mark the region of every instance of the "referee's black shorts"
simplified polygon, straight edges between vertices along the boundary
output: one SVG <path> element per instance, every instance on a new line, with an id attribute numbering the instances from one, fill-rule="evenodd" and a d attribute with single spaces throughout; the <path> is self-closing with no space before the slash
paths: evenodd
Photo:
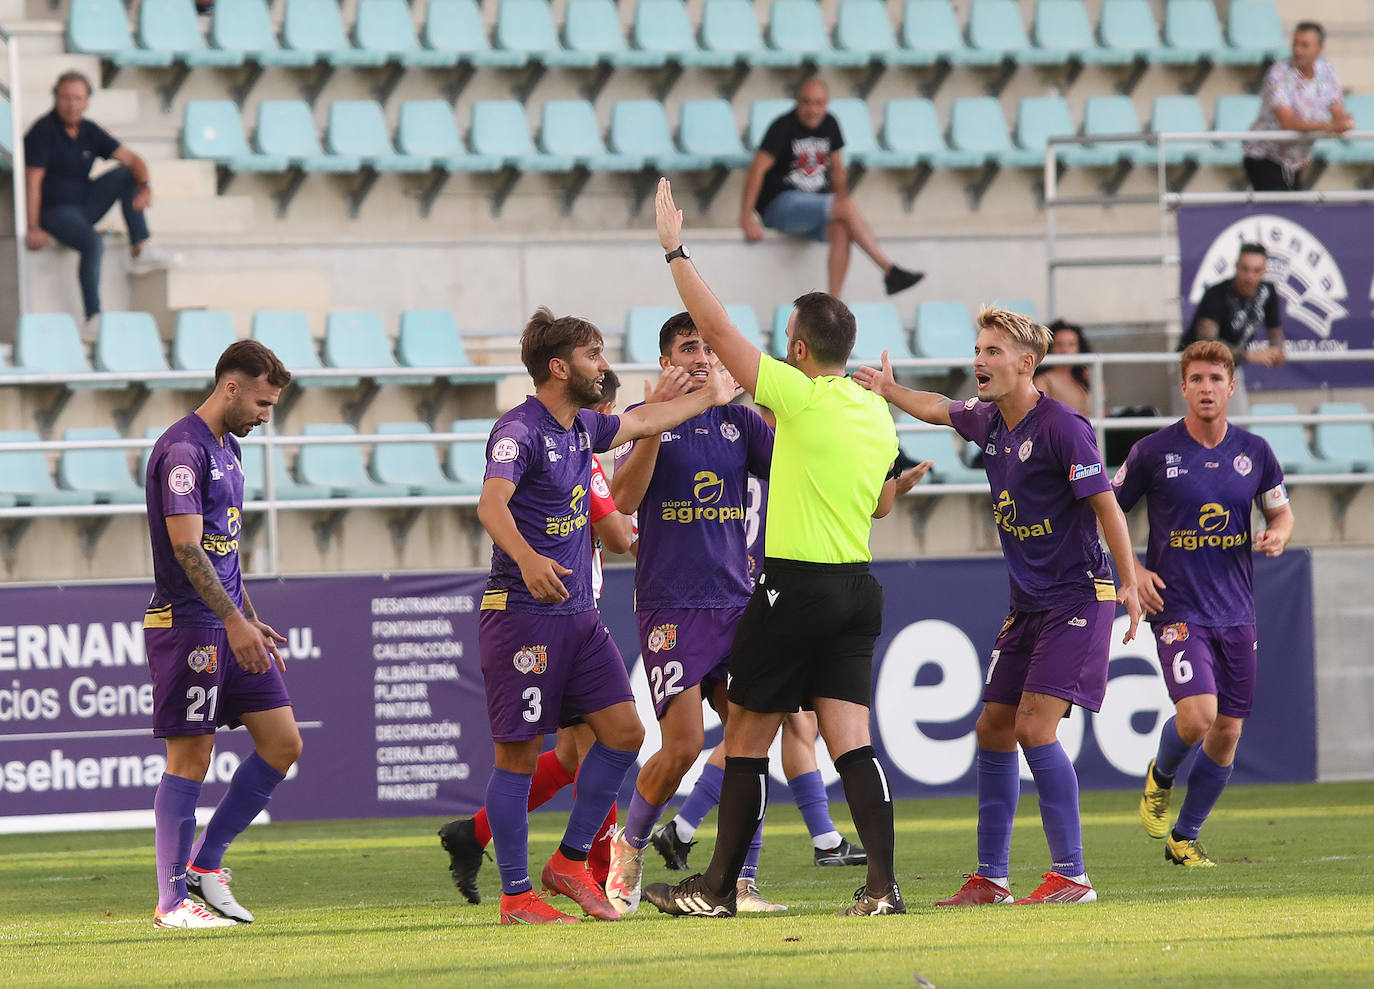
<path id="1" fill-rule="evenodd" d="M 832 698 L 869 706 L 871 701 L 872 661 L 875 643 L 882 629 L 883 591 L 865 563 L 826 564 L 766 558 L 752 596 L 737 627 L 731 653 L 729 700 L 747 710 L 762 713 L 792 712 L 813 706 L 813 698 Z"/>

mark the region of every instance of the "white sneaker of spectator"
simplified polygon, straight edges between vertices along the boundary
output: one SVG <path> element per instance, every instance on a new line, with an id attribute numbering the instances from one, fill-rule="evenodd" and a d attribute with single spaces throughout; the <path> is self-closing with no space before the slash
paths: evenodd
<path id="1" fill-rule="evenodd" d="M 131 258 L 129 268 L 130 275 L 143 275 L 163 270 L 178 264 L 182 262 L 182 256 L 176 252 L 167 251 L 149 244 L 145 242 L 139 254 Z"/>

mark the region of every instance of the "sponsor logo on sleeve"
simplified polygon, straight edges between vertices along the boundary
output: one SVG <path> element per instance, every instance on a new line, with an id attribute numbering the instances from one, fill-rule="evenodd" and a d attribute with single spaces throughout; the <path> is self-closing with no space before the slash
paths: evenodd
<path id="1" fill-rule="evenodd" d="M 187 659 L 188 667 L 195 673 L 215 673 L 217 668 L 217 647 L 213 645 L 205 645 L 192 650 L 188 655 Z"/>
<path id="2" fill-rule="evenodd" d="M 1076 464 L 1072 465 L 1069 475 L 1069 481 L 1074 482 L 1101 474 L 1103 469 L 1101 463 L 1094 463 L 1092 464 Z"/>
<path id="3" fill-rule="evenodd" d="M 603 498 L 610 497 L 610 490 L 604 475 L 599 472 L 594 472 L 591 479 L 591 485 L 593 493 L 597 496 Z"/>
<path id="4" fill-rule="evenodd" d="M 171 470 L 168 475 L 168 487 L 175 495 L 185 495 L 194 490 L 196 482 L 195 472 L 187 465 L 178 465 Z"/>
<path id="5" fill-rule="evenodd" d="M 520 674 L 542 674 L 547 669 L 547 645 L 537 645 L 530 647 L 525 647 L 515 653 L 513 660 L 514 667 Z"/>
<path id="6" fill-rule="evenodd" d="M 494 444 L 491 451 L 491 460 L 499 463 L 507 463 L 515 461 L 519 455 L 519 445 L 513 438 L 503 437 Z"/>

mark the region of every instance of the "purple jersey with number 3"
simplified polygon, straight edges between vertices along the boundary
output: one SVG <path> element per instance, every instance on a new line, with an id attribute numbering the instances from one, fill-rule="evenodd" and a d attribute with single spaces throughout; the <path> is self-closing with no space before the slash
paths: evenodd
<path id="1" fill-rule="evenodd" d="M 195 590 L 173 551 L 165 519 L 173 515 L 191 514 L 203 516 L 202 547 L 236 607 L 242 608 L 243 598 L 239 553 L 244 484 L 239 441 L 227 433 L 222 446 L 203 419 L 193 412 L 174 424 L 158 439 L 151 453 L 144 482 L 156 587 L 145 617 L 145 627 L 186 627 L 223 628 L 223 623 Z"/>
<path id="2" fill-rule="evenodd" d="M 1210 627 L 1255 625 L 1251 517 L 1252 506 L 1258 498 L 1266 510 L 1288 504 L 1281 467 L 1266 440 L 1231 423 L 1220 445 L 1210 450 L 1195 441 L 1182 420 L 1137 442 L 1112 482 L 1123 510 L 1130 510 L 1143 496 L 1148 500 L 1149 536 L 1146 565 L 1163 579 L 1163 612 L 1150 618 L 1152 623 L 1188 622 Z"/>
<path id="3" fill-rule="evenodd" d="M 498 546 L 493 546 L 491 571 L 481 608 L 553 615 L 576 614 L 596 607 L 592 592 L 592 542 L 588 530 L 592 454 L 607 451 L 619 430 L 620 418 L 583 409 L 566 429 L 534 395 L 497 420 L 488 439 L 485 479 L 504 478 L 517 486 L 508 506 L 520 533 L 534 551 L 573 571 L 561 579 L 570 597 L 558 604 L 541 603 L 532 597 L 514 560 Z"/>
<path id="4" fill-rule="evenodd" d="M 1012 610 L 1036 612 L 1093 600 L 1115 600 L 1112 571 L 1099 542 L 1096 515 L 1086 498 L 1110 490 L 1092 428 L 1086 419 L 1064 403 L 1042 395 L 1014 430 L 1008 428 L 996 404 L 973 400 L 950 403 L 949 414 L 955 430 L 981 447 L 992 496 L 993 514 L 1010 576 Z"/>

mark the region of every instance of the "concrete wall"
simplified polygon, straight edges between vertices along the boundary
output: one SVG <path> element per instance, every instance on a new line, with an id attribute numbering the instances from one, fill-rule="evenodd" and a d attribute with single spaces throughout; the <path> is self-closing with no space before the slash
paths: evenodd
<path id="1" fill-rule="evenodd" d="M 1370 578 L 1374 571 L 1374 552 L 1367 549 L 1350 550 L 1331 549 L 1314 552 L 1313 583 L 1317 667 L 1316 672 L 1318 731 L 1318 772 L 1320 780 L 1365 779 L 1374 777 L 1374 611 L 1369 592 Z"/>

